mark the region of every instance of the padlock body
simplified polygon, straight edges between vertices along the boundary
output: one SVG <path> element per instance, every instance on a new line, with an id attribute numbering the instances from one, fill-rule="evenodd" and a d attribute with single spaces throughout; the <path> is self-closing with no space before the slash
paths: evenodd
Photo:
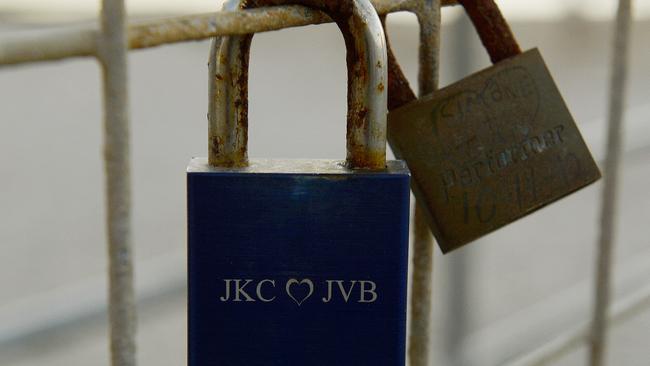
<path id="1" fill-rule="evenodd" d="M 600 173 L 539 52 L 534 49 L 504 61 L 393 111 L 389 115 L 388 138 L 397 155 L 407 161 L 413 177 L 413 189 L 416 196 L 426 209 L 430 225 L 443 252 L 448 252 L 495 230 L 599 179 Z"/>
<path id="2" fill-rule="evenodd" d="M 187 174 L 188 204 L 188 279 L 189 283 L 188 348 L 189 366 L 244 365 L 404 365 L 410 174 L 402 161 L 390 161 L 386 170 L 372 172 L 350 171 L 337 161 L 309 160 L 253 160 L 248 168 L 234 169 L 208 167 L 206 159 L 192 159 Z"/>

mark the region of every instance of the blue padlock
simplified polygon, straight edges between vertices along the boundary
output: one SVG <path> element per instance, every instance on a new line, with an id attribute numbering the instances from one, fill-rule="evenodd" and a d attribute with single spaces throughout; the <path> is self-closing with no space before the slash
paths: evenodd
<path id="1" fill-rule="evenodd" d="M 369 0 L 309 1 L 300 2 L 328 13 L 344 32 L 348 55 L 348 125 L 346 161 L 247 159 L 247 62 L 251 36 L 223 38 L 214 43 L 211 55 L 211 83 L 216 99 L 210 102 L 209 159 L 196 158 L 191 161 L 187 173 L 188 205 L 188 353 L 188 366 L 321 365 L 405 365 L 405 351 L 409 198 L 409 171 L 403 161 L 386 161 L 386 53 L 384 33 L 379 19 Z"/>

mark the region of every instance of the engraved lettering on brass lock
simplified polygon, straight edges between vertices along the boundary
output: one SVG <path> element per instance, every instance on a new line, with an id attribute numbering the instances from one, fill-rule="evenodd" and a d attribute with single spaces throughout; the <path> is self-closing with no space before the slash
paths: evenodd
<path id="1" fill-rule="evenodd" d="M 401 72 L 393 57 L 389 55 L 389 98 L 399 100 L 390 104 L 388 138 L 395 153 L 406 161 L 412 173 L 412 186 L 417 198 L 424 204 L 430 226 L 443 252 L 455 249 L 534 211 L 599 179 L 600 173 L 537 49 L 522 53 L 493 0 L 460 0 L 478 31 L 495 65 L 411 103 L 415 98 Z"/>

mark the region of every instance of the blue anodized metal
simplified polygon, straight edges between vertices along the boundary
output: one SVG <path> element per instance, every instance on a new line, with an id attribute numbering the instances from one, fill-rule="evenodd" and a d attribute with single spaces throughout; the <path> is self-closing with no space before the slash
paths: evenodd
<path id="1" fill-rule="evenodd" d="M 351 171 L 332 161 L 253 161 L 249 168 L 213 168 L 204 160 L 194 159 L 188 170 L 189 256 L 189 365 L 404 365 L 409 198 L 409 173 L 401 161 L 391 161 L 384 172 Z"/>

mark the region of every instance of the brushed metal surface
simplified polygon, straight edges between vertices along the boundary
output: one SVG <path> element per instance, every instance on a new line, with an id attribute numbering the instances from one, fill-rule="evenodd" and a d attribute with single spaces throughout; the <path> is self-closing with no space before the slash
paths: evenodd
<path id="1" fill-rule="evenodd" d="M 400 162 L 395 170 L 362 172 L 339 168 L 341 161 L 254 161 L 251 168 L 208 168 L 206 160 L 195 159 L 187 173 L 188 205 L 188 365 L 378 365 L 405 366 L 409 203 L 409 173 Z M 286 167 L 283 172 L 277 172 L 277 165 Z M 322 171 L 313 167 L 324 166 Z"/>

